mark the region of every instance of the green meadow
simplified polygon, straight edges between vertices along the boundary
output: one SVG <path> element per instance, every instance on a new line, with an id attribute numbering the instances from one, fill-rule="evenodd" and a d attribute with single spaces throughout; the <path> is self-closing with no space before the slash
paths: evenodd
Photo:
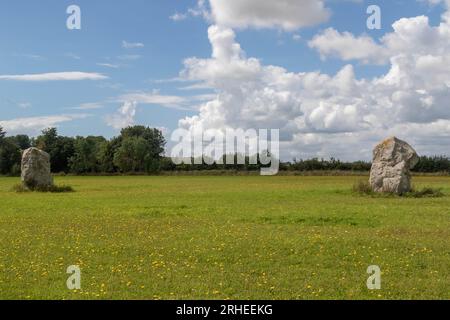
<path id="1" fill-rule="evenodd" d="M 71 185 L 76 191 L 71 193 L 15 193 L 11 188 L 19 182 L 19 178 L 0 178 L 0 299 L 450 299 L 450 177 L 414 177 L 416 187 L 442 188 L 445 196 L 438 198 L 375 197 L 353 193 L 352 186 L 364 177 L 185 177 L 57 177 L 56 182 L 61 185 Z M 382 290 L 367 290 L 367 267 L 378 264 L 382 272 Z M 75 291 L 68 290 L 66 269 L 72 265 L 80 265 L 82 289 Z"/>

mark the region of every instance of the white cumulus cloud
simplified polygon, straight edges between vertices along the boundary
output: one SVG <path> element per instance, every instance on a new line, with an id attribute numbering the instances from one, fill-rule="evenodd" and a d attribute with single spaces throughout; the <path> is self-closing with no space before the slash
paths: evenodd
<path id="1" fill-rule="evenodd" d="M 322 33 L 316 36 L 308 43 L 310 47 L 316 49 L 320 54 L 323 60 L 324 59 L 329 56 L 334 56 L 347 61 L 352 60 L 362 60 L 367 63 L 371 62 L 384 63 L 388 61 L 388 57 L 382 48 L 370 37 L 366 35 L 356 37 L 352 34 L 348 32 L 340 33 L 332 28 L 328 28 Z"/>
<path id="2" fill-rule="evenodd" d="M 324 1 L 320 0 L 282 0 L 272 1 L 268 0 L 264 1 L 260 0 L 210 0 L 211 12 L 212 18 L 216 24 L 227 27 L 236 28 L 246 28 L 250 27 L 259 28 L 278 28 L 290 31 L 295 30 L 302 27 L 315 25 L 324 22 L 329 18 L 330 14 L 329 10 L 325 6 Z"/>
<path id="3" fill-rule="evenodd" d="M 357 37 L 349 33 L 340 33 L 331 29 L 314 38 L 316 47 L 325 55 L 333 54 L 342 59 L 391 64 L 388 73 L 376 78 L 357 79 L 352 64 L 345 65 L 336 75 L 313 72 L 294 73 L 277 66 L 262 64 L 259 59 L 247 56 L 235 38 L 235 33 L 232 29 L 218 25 L 210 26 L 208 33 L 212 48 L 211 58 L 187 58 L 180 77 L 214 89 L 216 96 L 202 104 L 197 115 L 180 120 L 179 126 L 194 131 L 200 127 L 205 129 L 254 128 L 280 129 L 283 141 L 281 145 L 283 158 L 322 156 L 333 156 L 345 159 L 370 159 L 373 146 L 387 136 L 396 135 L 409 141 L 421 152 L 432 154 L 448 154 L 450 150 L 450 66 L 450 19 L 444 14 L 441 24 L 435 27 L 429 25 L 428 17 L 423 16 L 400 19 L 394 25 L 394 31 L 386 35 L 378 42 L 365 35 Z M 330 46 L 326 47 L 321 36 L 333 39 Z"/>
<path id="4" fill-rule="evenodd" d="M 119 130 L 125 128 L 134 124 L 135 120 L 137 105 L 136 101 L 127 101 L 118 109 L 116 113 L 105 116 L 105 120 L 107 124 L 115 129 Z"/>
<path id="5" fill-rule="evenodd" d="M 254 28 L 258 29 L 267 28 L 272 28 L 281 29 L 287 31 L 293 31 L 302 27 L 311 26 L 327 21 L 330 16 L 330 10 L 326 8 L 324 0 L 217 0 L 198 0 L 196 8 L 191 8 L 185 13 L 176 13 L 169 17 L 175 21 L 180 21 L 192 16 L 194 17 L 201 16 L 219 26 L 233 28 Z"/>

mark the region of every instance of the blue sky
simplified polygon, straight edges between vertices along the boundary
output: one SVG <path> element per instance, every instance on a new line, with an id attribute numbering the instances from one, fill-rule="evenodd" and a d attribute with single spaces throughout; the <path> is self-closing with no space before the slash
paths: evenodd
<path id="1" fill-rule="evenodd" d="M 200 79 L 178 79 L 180 72 L 187 67 L 182 63 L 188 57 L 211 58 L 211 42 L 208 36 L 208 28 L 218 22 L 197 14 L 188 14 L 189 9 L 198 10 L 198 1 L 150 0 L 108 1 L 104 0 L 52 1 L 5 0 L 0 3 L 0 114 L 0 121 L 12 133 L 37 134 L 46 123 L 46 117 L 57 117 L 50 121 L 64 135 L 103 135 L 109 137 L 118 134 L 120 125 L 114 127 L 108 119 L 120 117 L 119 109 L 125 102 L 124 96 L 146 93 L 156 99 L 152 104 L 139 100 L 129 122 L 164 128 L 169 132 L 179 126 L 179 120 L 196 116 L 200 105 L 212 99 L 211 94 L 220 92 L 223 88 L 211 86 L 194 90 L 185 89 Z M 294 73 L 319 71 L 323 74 L 333 76 L 349 63 L 353 66 L 356 79 L 372 79 L 387 74 L 392 64 L 369 63 L 356 59 L 347 59 L 334 55 L 323 57 L 308 42 L 328 28 L 358 36 L 368 36 L 378 43 L 383 35 L 393 32 L 391 25 L 399 19 L 424 15 L 429 17 L 431 26 L 437 26 L 445 9 L 445 5 L 431 5 L 426 1 L 399 0 L 391 1 L 350 1 L 328 0 L 323 3 L 331 15 L 327 20 L 319 23 L 287 30 L 279 27 L 230 27 L 235 34 L 235 42 L 240 44 L 246 58 L 255 57 L 265 66 L 278 66 Z M 100 75 L 105 79 L 68 81 L 24 81 L 1 76 L 59 73 L 78 72 Z M 368 30 L 366 26 L 366 9 L 369 4 L 379 5 L 382 10 L 382 30 Z M 74 3 L 81 8 L 82 30 L 68 30 L 66 26 L 66 8 Z M 340 153 L 325 147 L 319 150 L 311 150 L 311 154 Z M 179 103 L 157 103 L 177 98 L 186 99 Z M 184 18 L 177 21 L 171 17 L 177 13 Z M 320 134 L 315 128 L 307 134 Z M 204 7 L 209 10 L 208 1 Z M 22 125 L 15 123 L 18 118 Z"/>
<path id="2" fill-rule="evenodd" d="M 23 1 L 2 1 L 0 13 L 0 36 L 3 40 L 0 49 L 1 54 L 0 65 L 1 74 L 22 74 L 73 71 L 96 72 L 106 75 L 109 79 L 102 81 L 41 82 L 35 83 L 3 81 L 0 86 L 1 120 L 25 117 L 69 113 L 69 108 L 77 107 L 85 103 L 104 103 L 126 91 L 161 89 L 165 94 L 187 94 L 176 90 L 176 85 L 155 84 L 152 80 L 165 79 L 176 77 L 182 65 L 182 60 L 188 56 L 206 54 L 209 49 L 204 22 L 199 19 L 190 21 L 182 25 L 174 22 L 168 18 L 177 10 L 184 10 L 174 1 L 133 1 L 129 2 L 93 1 L 77 1 L 82 11 L 82 29 L 69 31 L 66 27 L 66 8 L 74 2 L 66 1 L 46 1 L 37 2 Z M 108 103 L 103 110 L 88 110 L 95 116 L 60 126 L 60 131 L 69 135 L 79 135 L 96 134 L 112 135 L 116 132 L 98 120 L 99 116 L 118 107 L 118 103 Z M 137 121 L 148 125 L 175 126 L 178 119 L 186 113 L 155 106 L 141 106 Z M 137 49 L 122 49 L 122 41 L 143 43 L 146 47 Z M 26 103 L 32 105 L 26 108 L 17 108 L 14 103 Z M 121 65 L 117 68 L 102 67 L 97 64 Z M 131 56 L 141 56 L 134 60 Z"/>

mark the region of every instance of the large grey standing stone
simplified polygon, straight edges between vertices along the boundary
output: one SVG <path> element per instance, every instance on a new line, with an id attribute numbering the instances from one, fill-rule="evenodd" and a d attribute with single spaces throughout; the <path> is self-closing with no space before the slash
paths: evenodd
<path id="1" fill-rule="evenodd" d="M 395 137 L 393 137 L 385 140 L 375 147 L 373 155 L 374 155 L 370 178 L 370 182 L 373 191 L 381 193 L 382 192 L 401 194 L 411 191 L 411 176 L 410 171 L 419 161 L 419 157 L 414 149 L 407 143 Z"/>
<path id="2" fill-rule="evenodd" d="M 49 154 L 39 149 L 35 148 L 29 148 L 23 152 L 22 156 L 21 171 L 21 177 L 23 185 L 28 188 L 31 189 L 38 187 L 48 187 L 53 185 L 53 179 L 51 175 L 50 162 L 50 158 Z"/>

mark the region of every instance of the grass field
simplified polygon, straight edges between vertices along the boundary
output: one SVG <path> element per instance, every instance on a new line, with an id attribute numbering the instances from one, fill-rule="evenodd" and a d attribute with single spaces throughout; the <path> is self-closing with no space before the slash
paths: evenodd
<path id="1" fill-rule="evenodd" d="M 358 177 L 57 177 L 56 183 L 72 185 L 76 192 L 63 194 L 15 193 L 9 190 L 20 181 L 16 178 L 0 178 L 0 299 L 433 299 L 450 299 L 450 177 L 416 177 L 415 184 L 419 187 L 441 187 L 447 196 L 439 198 L 377 198 L 353 194 L 351 190 Z M 82 272 L 82 291 L 68 291 L 66 268 L 71 265 L 80 265 Z M 382 271 L 382 290 L 369 291 L 366 286 L 368 265 L 379 265 Z"/>

